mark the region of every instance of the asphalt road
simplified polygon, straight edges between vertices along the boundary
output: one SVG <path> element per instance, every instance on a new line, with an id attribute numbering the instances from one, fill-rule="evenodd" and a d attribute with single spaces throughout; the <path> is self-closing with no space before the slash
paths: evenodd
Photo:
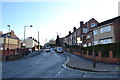
<path id="1" fill-rule="evenodd" d="M 61 54 L 60 53 L 56 53 L 52 48 L 51 51 L 52 52 L 45 52 L 45 50 L 43 50 L 43 52 L 41 54 L 33 56 L 33 54 L 36 54 L 37 52 L 32 53 L 29 55 L 20 59 L 19 59 L 12 61 L 4 61 L 2 64 L 2 78 L 118 78 L 118 75 L 117 75 L 113 73 L 104 73 L 90 72 L 74 70 L 67 67 L 63 67 L 62 64 L 64 64 L 66 60 L 66 56 L 65 53 Z"/>

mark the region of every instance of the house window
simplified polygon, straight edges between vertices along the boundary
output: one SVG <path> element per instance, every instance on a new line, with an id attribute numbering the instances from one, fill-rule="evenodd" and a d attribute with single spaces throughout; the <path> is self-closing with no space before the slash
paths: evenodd
<path id="1" fill-rule="evenodd" d="M 112 39 L 103 39 L 105 40 L 100 40 L 101 44 L 105 44 L 112 43 Z"/>
<path id="2" fill-rule="evenodd" d="M 88 43 L 88 46 L 91 46 L 91 43 Z"/>
<path id="3" fill-rule="evenodd" d="M 87 28 L 83 28 L 83 33 L 87 33 Z"/>
<path id="4" fill-rule="evenodd" d="M 90 37 L 90 35 L 88 35 L 87 34 L 86 39 L 89 39 Z"/>
<path id="5" fill-rule="evenodd" d="M 110 32 L 111 30 L 111 26 L 107 26 L 107 27 L 100 28 L 100 33 Z"/>
<path id="6" fill-rule="evenodd" d="M 98 30 L 94 30 L 93 33 L 95 35 L 99 34 L 98 33 Z"/>
<path id="7" fill-rule="evenodd" d="M 95 45 L 99 44 L 99 41 L 94 41 L 94 45 Z"/>
<path id="8" fill-rule="evenodd" d="M 95 23 L 91 23 L 91 27 L 95 27 L 97 25 Z"/>
<path id="9" fill-rule="evenodd" d="M 87 44 L 84 44 L 83 47 L 87 47 Z"/>

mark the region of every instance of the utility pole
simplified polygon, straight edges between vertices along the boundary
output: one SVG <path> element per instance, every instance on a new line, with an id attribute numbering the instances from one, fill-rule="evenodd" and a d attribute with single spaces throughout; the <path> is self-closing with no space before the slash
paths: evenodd
<path id="1" fill-rule="evenodd" d="M 39 30 L 38 32 L 38 52 L 40 47 L 39 44 Z"/>
<path id="2" fill-rule="evenodd" d="M 96 68 L 96 64 L 95 57 L 94 44 L 94 36 L 93 31 L 91 31 L 92 33 L 92 39 L 93 51 L 93 67 Z"/>

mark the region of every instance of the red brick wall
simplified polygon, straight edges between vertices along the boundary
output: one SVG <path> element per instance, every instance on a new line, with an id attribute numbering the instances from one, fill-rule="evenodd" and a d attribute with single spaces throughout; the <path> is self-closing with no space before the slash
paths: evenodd
<path id="1" fill-rule="evenodd" d="M 9 50 L 1 50 L 0 53 L 2 55 L 9 56 L 7 55 L 12 55 L 21 54 L 28 53 L 29 49 L 13 49 Z"/>
<path id="2" fill-rule="evenodd" d="M 88 55 L 89 52 L 87 50 L 86 52 L 82 51 L 82 55 L 78 50 L 78 52 L 74 52 L 74 49 L 76 48 L 70 48 L 69 51 L 72 51 L 73 54 L 86 58 L 93 60 L 93 59 L 97 61 L 110 62 L 116 62 L 114 63 L 119 62 L 120 62 L 120 59 L 118 58 L 113 58 L 113 52 L 111 51 L 109 51 L 109 57 L 105 58 L 100 57 L 102 56 L 102 52 L 100 52 L 99 51 L 98 56 L 94 57 L 92 55 Z"/>

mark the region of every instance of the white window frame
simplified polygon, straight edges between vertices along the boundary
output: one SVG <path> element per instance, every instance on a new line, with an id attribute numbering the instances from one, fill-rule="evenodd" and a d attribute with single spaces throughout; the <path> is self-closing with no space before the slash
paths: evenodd
<path id="1" fill-rule="evenodd" d="M 98 45 L 99 43 L 99 41 L 94 41 L 94 45 Z"/>
<path id="2" fill-rule="evenodd" d="M 105 39 L 101 40 L 100 41 L 101 44 L 105 44 L 112 43 L 112 39 L 110 37 L 109 39 Z"/>
<path id="3" fill-rule="evenodd" d="M 98 30 L 96 29 L 97 30 L 93 30 L 93 34 L 96 35 L 98 35 Z"/>
<path id="4" fill-rule="evenodd" d="M 108 26 L 100 28 L 100 33 L 104 33 L 112 31 L 111 30 L 111 26 L 109 24 Z"/>
<path id="5" fill-rule="evenodd" d="M 87 44 L 84 44 L 83 47 L 87 47 Z"/>
<path id="6" fill-rule="evenodd" d="M 91 23 L 91 27 L 95 27 L 97 25 L 95 23 Z"/>
<path id="7" fill-rule="evenodd" d="M 93 44 L 89 43 L 88 42 L 88 46 L 91 46 Z"/>
<path id="8" fill-rule="evenodd" d="M 87 28 L 83 28 L 83 33 L 87 33 Z"/>

